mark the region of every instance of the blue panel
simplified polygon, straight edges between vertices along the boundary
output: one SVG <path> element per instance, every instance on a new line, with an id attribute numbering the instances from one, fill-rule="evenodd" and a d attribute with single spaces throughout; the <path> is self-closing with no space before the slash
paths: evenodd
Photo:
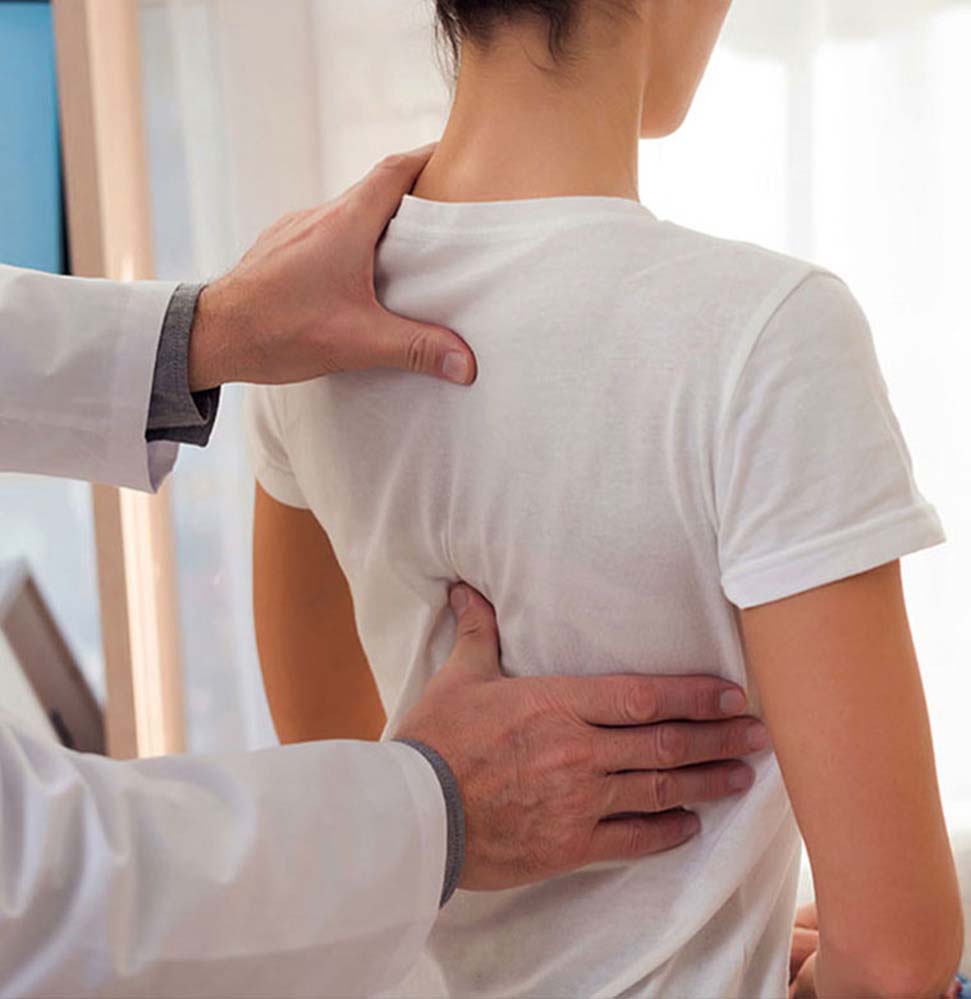
<path id="1" fill-rule="evenodd" d="M 0 262 L 61 273 L 64 269 L 61 190 L 52 19 L 48 2 L 0 2 Z"/>

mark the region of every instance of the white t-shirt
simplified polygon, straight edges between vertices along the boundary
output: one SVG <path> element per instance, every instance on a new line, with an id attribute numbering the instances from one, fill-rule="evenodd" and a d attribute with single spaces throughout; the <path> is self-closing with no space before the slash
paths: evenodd
<path id="1" fill-rule="evenodd" d="M 455 632 L 447 588 L 459 578 L 480 589 L 496 608 L 508 674 L 716 673 L 749 687 L 734 607 L 756 606 L 863 571 L 944 540 L 938 518 L 916 489 L 906 448 L 887 397 L 866 320 L 842 281 L 808 264 L 752 246 L 719 240 L 658 220 L 640 204 L 615 198 L 562 198 L 500 203 L 444 204 L 407 197 L 389 228 L 377 260 L 378 297 L 391 309 L 456 329 L 479 358 L 479 380 L 469 389 L 390 371 L 349 375 L 251 393 L 250 417 L 256 473 L 264 489 L 283 503 L 310 508 L 327 530 L 352 589 L 361 637 L 392 721 L 411 705 L 450 650 Z M 397 995 L 751 997 L 784 995 L 799 850 L 798 835 L 775 757 L 763 752 L 749 793 L 698 807 L 703 833 L 672 852 L 631 863 L 602 864 L 541 885 L 491 894 L 459 892 L 441 914 L 424 960 Z"/>

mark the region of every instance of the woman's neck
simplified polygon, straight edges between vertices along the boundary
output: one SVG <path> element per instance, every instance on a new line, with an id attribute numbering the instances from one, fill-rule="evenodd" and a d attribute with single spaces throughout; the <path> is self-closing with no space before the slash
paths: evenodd
<path id="1" fill-rule="evenodd" d="M 450 116 L 441 141 L 414 190 L 416 196 L 443 201 L 485 201 L 580 195 L 610 196 L 637 199 L 638 144 L 644 86 L 643 66 L 635 47 L 615 37 L 608 52 L 598 47 L 595 58 L 587 54 L 575 63 L 551 68 L 544 35 L 519 31 L 496 38 L 486 51 L 466 44 Z"/>

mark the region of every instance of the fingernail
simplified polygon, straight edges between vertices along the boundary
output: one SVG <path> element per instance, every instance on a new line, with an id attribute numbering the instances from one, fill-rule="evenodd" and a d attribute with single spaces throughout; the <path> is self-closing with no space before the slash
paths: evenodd
<path id="1" fill-rule="evenodd" d="M 469 597 L 465 587 L 457 584 L 452 590 L 450 594 L 450 603 L 453 610 L 457 616 L 461 616 L 465 611 L 469 602 Z"/>
<path id="2" fill-rule="evenodd" d="M 467 357 L 464 353 L 457 351 L 450 351 L 445 356 L 442 365 L 442 372 L 445 378 L 454 383 L 465 384 L 469 376 L 469 362 Z"/>
<path id="3" fill-rule="evenodd" d="M 681 825 L 682 835 L 686 837 L 695 836 L 700 830 L 700 819 L 693 813 L 689 813 L 682 818 Z"/>
<path id="4" fill-rule="evenodd" d="M 770 742 L 769 734 L 765 726 L 760 723 L 753 723 L 749 728 L 747 734 L 747 743 L 751 751 L 758 751 L 767 748 Z"/>
<path id="5" fill-rule="evenodd" d="M 744 709 L 746 702 L 745 696 L 741 691 L 733 689 L 725 691 L 720 698 L 720 708 L 723 714 L 728 715 L 735 715 L 739 713 Z"/>
<path id="6" fill-rule="evenodd" d="M 728 783 L 730 788 L 738 791 L 746 789 L 751 786 L 754 780 L 754 775 L 750 768 L 740 766 L 732 769 L 728 777 Z"/>

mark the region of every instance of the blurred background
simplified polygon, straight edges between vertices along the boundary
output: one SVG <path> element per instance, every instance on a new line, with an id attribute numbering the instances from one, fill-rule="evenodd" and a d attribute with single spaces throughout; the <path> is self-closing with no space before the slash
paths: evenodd
<path id="1" fill-rule="evenodd" d="M 918 484 L 943 517 L 950 544 L 904 561 L 908 600 L 928 693 L 946 809 L 953 821 L 971 816 L 971 445 L 971 323 L 966 299 L 971 225 L 971 59 L 971 1 L 956 0 L 738 0 L 687 125 L 673 138 L 643 144 L 640 197 L 661 218 L 815 260 L 844 277 L 868 312 L 890 393 L 914 457 Z M 280 214 L 337 194 L 384 154 L 437 138 L 447 109 L 448 91 L 436 54 L 427 0 L 139 0 L 139 35 L 156 268 L 159 277 L 200 282 L 218 275 Z M 212 445 L 204 454 L 185 447 L 172 486 L 189 749 L 203 751 L 260 746 L 275 742 L 263 697 L 251 625 L 249 567 L 252 482 L 243 450 L 237 390 L 228 389 Z M 96 691 L 102 682 L 89 492 L 85 486 L 4 475 L 0 480 L 0 557 L 27 557 Z M 22 44 L 0 48 L 0 120 L 8 87 L 28 77 L 42 100 L 54 101 L 52 61 L 17 64 Z M 33 17 L 42 21 L 44 4 L 21 4 Z M 45 131 L 36 141 L 56 144 L 56 135 Z"/>

